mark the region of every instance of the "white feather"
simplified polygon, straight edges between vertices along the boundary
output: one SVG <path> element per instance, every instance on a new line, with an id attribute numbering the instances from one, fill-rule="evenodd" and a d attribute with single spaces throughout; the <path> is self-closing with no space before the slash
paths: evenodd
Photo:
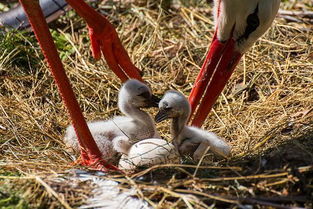
<path id="1" fill-rule="evenodd" d="M 236 41 L 236 48 L 239 52 L 243 53 L 248 50 L 257 39 L 265 33 L 272 23 L 278 11 L 280 0 L 214 0 L 214 11 L 215 27 L 217 31 L 217 36 L 218 40 L 224 42 L 232 38 Z M 256 30 L 251 33 L 248 38 L 242 41 L 238 42 L 237 39 L 243 35 L 247 26 L 247 17 L 253 13 L 258 5 L 258 17 L 260 23 Z M 233 36 L 231 33 L 233 29 Z"/>
<path id="2" fill-rule="evenodd" d="M 190 105 L 188 101 L 183 94 L 179 93 L 181 92 L 171 90 L 166 92 L 159 104 L 160 113 L 163 113 L 159 116 L 165 115 L 169 118 L 173 118 L 171 130 L 174 146 L 183 154 L 193 154 L 194 160 L 199 160 L 205 153 L 205 152 L 209 146 L 210 150 L 215 153 L 224 157 L 229 156 L 231 151 L 231 146 L 225 142 L 225 140 L 219 137 L 215 134 L 196 127 L 186 125 L 188 119 L 190 114 Z"/>
<path id="3" fill-rule="evenodd" d="M 109 120 L 103 121 L 94 121 L 88 122 L 88 126 L 93 137 L 101 153 L 103 158 L 109 161 L 116 161 L 117 153 L 120 152 L 125 153 L 130 146 L 129 145 L 143 139 L 154 137 L 158 138 L 159 136 L 156 130 L 153 120 L 150 115 L 140 108 L 147 106 L 147 100 L 139 95 L 147 92 L 151 94 L 151 90 L 144 84 L 136 80 L 128 80 L 120 89 L 118 100 L 119 110 L 127 116 L 117 116 Z M 66 146 L 77 152 L 79 151 L 79 145 L 77 136 L 72 125 L 67 128 L 64 139 Z M 123 138 L 119 137 L 123 136 Z"/>

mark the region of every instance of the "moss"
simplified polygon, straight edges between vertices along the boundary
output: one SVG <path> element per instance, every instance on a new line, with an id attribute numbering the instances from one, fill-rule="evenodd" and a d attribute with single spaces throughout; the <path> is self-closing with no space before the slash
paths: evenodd
<path id="1" fill-rule="evenodd" d="M 27 75 L 30 73 L 30 69 L 34 68 L 40 63 L 43 58 L 42 54 L 37 52 L 40 47 L 33 47 L 37 45 L 35 37 L 26 32 L 14 30 L 11 30 L 5 33 L 3 32 L 0 33 L 0 51 L 3 52 L 0 56 L 0 58 L 2 61 L 0 64 L 4 66 L 0 66 L 3 68 L 5 66 L 18 68 L 23 69 L 21 74 Z"/>
<path id="2" fill-rule="evenodd" d="M 20 190 L 14 189 L 14 184 L 8 180 L 4 178 L 0 179 L 0 209 L 25 209 L 29 208 L 28 204 L 25 198 L 24 199 L 22 193 Z M 1 171 L 0 169 L 0 175 L 3 176 L 14 176 L 19 175 L 19 174 L 7 171 Z"/>

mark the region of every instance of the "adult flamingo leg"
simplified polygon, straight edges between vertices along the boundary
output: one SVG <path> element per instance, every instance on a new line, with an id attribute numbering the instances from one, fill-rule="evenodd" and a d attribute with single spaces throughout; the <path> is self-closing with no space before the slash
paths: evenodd
<path id="1" fill-rule="evenodd" d="M 114 72 L 123 82 L 129 79 L 129 78 L 133 78 L 142 81 L 141 72 L 131 61 L 116 32 L 112 24 L 103 16 L 97 12 L 86 3 L 82 0 L 66 0 L 71 6 L 87 23 L 89 31 L 91 42 L 92 52 L 95 59 L 101 59 L 101 50 L 109 66 Z"/>
<path id="2" fill-rule="evenodd" d="M 62 98 L 69 113 L 74 127 L 78 137 L 80 146 L 81 148 L 82 164 L 92 166 L 97 169 L 106 170 L 108 169 L 117 170 L 117 168 L 109 164 L 101 158 L 101 154 L 89 130 L 81 111 L 78 103 L 76 99 L 73 91 L 69 82 L 53 41 L 41 9 L 37 0 L 29 1 L 31 0 L 20 0 L 20 2 L 26 12 L 37 39 L 48 63 L 53 76 L 57 85 Z"/>

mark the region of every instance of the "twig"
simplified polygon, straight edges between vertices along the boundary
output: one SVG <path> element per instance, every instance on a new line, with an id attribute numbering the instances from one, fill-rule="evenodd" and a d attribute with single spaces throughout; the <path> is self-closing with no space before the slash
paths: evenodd
<path id="1" fill-rule="evenodd" d="M 288 22 L 295 22 L 299 23 L 303 22 L 303 21 L 297 18 L 287 15 L 279 15 L 280 17 L 284 19 Z"/>
<path id="2" fill-rule="evenodd" d="M 277 185 L 283 184 L 290 181 L 288 178 L 286 178 L 272 183 L 265 184 L 264 186 L 267 187 Z"/>
<path id="3" fill-rule="evenodd" d="M 52 194 L 66 209 L 72 209 L 72 207 L 64 200 L 53 190 L 50 186 L 39 177 L 36 176 L 35 178 L 37 182 L 38 181 L 42 186 L 44 186 L 47 191 L 48 192 Z"/>
<path id="4" fill-rule="evenodd" d="M 290 174 L 289 172 L 281 172 L 283 173 L 272 174 L 268 174 L 252 175 L 248 176 L 230 177 L 212 178 L 203 178 L 199 180 L 202 181 L 215 181 L 213 182 L 220 181 L 224 181 L 241 180 L 256 179 L 273 178 L 279 177 L 286 176 Z M 301 173 L 308 172 L 313 170 L 313 165 L 311 165 L 307 166 L 299 167 L 298 170 Z"/>
<path id="5" fill-rule="evenodd" d="M 270 178 L 274 178 L 279 177 L 286 176 L 290 173 L 286 172 L 282 172 L 284 173 L 272 174 L 267 174 L 255 175 L 247 176 L 231 177 L 212 178 L 202 178 L 201 181 L 215 181 L 213 182 L 220 181 L 227 181 L 240 180 L 257 179 Z"/>
<path id="6" fill-rule="evenodd" d="M 284 15 L 291 16 L 295 16 L 305 18 L 313 18 L 313 11 L 298 11 L 282 10 L 280 9 L 278 13 L 279 16 Z"/>
<path id="7" fill-rule="evenodd" d="M 173 196 L 178 198 L 182 198 L 186 204 L 186 205 L 190 205 L 189 204 L 185 202 L 190 199 L 191 200 L 193 196 L 191 196 L 187 193 L 188 194 L 181 194 L 174 191 L 176 191 L 178 190 L 172 191 L 168 189 L 163 187 L 159 187 L 160 190 Z M 188 191 L 190 190 L 185 190 Z"/>
<path id="8" fill-rule="evenodd" d="M 192 165 L 174 164 L 165 164 L 161 165 L 156 165 L 146 169 L 131 176 L 131 178 L 132 178 L 136 177 L 141 176 L 153 170 L 161 168 L 172 167 L 190 168 L 206 169 L 210 169 L 227 170 L 231 170 L 242 171 L 242 168 L 240 167 L 226 167 L 208 166 L 202 166 Z"/>
<path id="9" fill-rule="evenodd" d="M 34 177 L 22 176 L 0 176 L 0 179 L 36 179 Z"/>
<path id="10" fill-rule="evenodd" d="M 193 175 L 193 177 L 195 177 L 198 171 L 199 167 L 201 164 L 205 156 L 210 148 L 210 146 L 208 146 L 205 151 L 198 163 Z"/>
<path id="11" fill-rule="evenodd" d="M 313 20 L 313 12 L 311 11 L 293 11 L 283 10 L 279 10 L 278 15 L 280 17 L 285 19 L 286 20 L 290 22 L 295 22 L 300 23 L 305 21 L 299 18 L 304 18 L 309 19 L 309 21 L 310 23 L 312 18 Z"/>
<path id="12" fill-rule="evenodd" d="M 234 204 L 238 204 L 239 202 L 235 200 L 232 200 L 224 198 L 220 196 L 212 195 L 205 193 L 197 191 L 182 189 L 177 189 L 174 191 L 179 192 L 190 194 L 193 194 L 202 196 L 207 197 L 211 199 L 213 199 L 218 201 L 230 203 Z"/>

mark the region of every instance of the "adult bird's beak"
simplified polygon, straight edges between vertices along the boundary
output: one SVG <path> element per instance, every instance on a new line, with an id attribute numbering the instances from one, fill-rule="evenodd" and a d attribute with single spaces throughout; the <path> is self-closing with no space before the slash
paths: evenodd
<path id="1" fill-rule="evenodd" d="M 241 53 L 235 50 L 235 45 L 236 41 L 231 38 L 226 42 L 222 42 L 218 40 L 215 33 L 208 53 L 205 60 L 200 72 L 197 77 L 193 88 L 189 97 L 189 101 L 191 105 L 192 113 L 194 116 L 192 123 L 192 125 L 200 127 L 203 123 L 215 102 L 217 98 L 223 89 L 240 59 L 242 55 Z M 201 97 L 202 99 L 200 104 Z"/>
<path id="2" fill-rule="evenodd" d="M 168 113 L 169 112 L 165 110 L 167 109 L 160 109 L 158 113 L 156 114 L 155 118 L 155 122 L 158 123 L 163 121 L 169 118 Z"/>

